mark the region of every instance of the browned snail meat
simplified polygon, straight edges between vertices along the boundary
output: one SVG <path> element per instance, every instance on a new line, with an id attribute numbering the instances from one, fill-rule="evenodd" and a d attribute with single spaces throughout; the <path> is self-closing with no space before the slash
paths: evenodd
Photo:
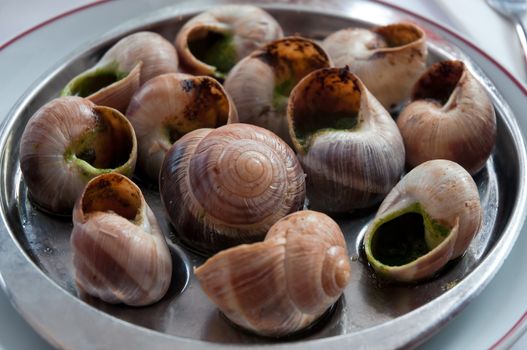
<path id="1" fill-rule="evenodd" d="M 328 212 L 344 212 L 373 205 L 381 200 L 398 181 L 404 170 L 405 151 L 400 133 L 392 118 L 358 78 L 346 68 L 328 68 L 313 72 L 304 78 L 293 90 L 289 99 L 288 110 L 288 119 L 290 135 L 303 168 L 307 175 L 307 196 L 313 209 Z"/>
<path id="2" fill-rule="evenodd" d="M 312 41 L 301 37 L 287 37 L 270 43 L 254 52 L 249 56 L 240 61 L 231 71 L 225 82 L 225 88 L 235 103 L 240 116 L 240 121 L 260 126 L 272 131 L 292 146 L 287 126 L 286 109 L 289 95 L 294 86 L 307 74 L 317 69 L 331 66 L 329 57 L 319 45 Z"/>
<path id="3" fill-rule="evenodd" d="M 170 73 L 155 77 L 143 85 L 134 95 L 127 110 L 126 115 L 134 127 L 138 141 L 138 162 L 139 168 L 157 183 L 159 176 L 159 171 L 165 155 L 175 141 L 185 134 L 193 130 L 201 128 L 215 128 L 238 120 L 236 109 L 230 98 L 219 82 L 212 78 L 205 76 L 196 77 L 179 73 Z"/>
<path id="4" fill-rule="evenodd" d="M 167 153 L 160 172 L 159 187 L 162 201 L 171 222 L 180 238 L 193 248 L 207 252 L 214 252 L 238 244 L 262 240 L 270 227 L 279 219 L 302 208 L 305 200 L 305 175 L 293 151 L 278 136 L 267 130 L 256 126 L 239 123 L 234 123 L 215 129 L 198 129 L 187 134 L 177 141 Z"/>
<path id="5" fill-rule="evenodd" d="M 387 108 L 391 109 L 409 97 L 413 84 L 426 69 L 427 51 L 424 31 L 414 24 L 408 23 L 396 23 L 389 25 L 370 29 L 356 28 L 351 28 L 338 31 L 327 37 L 322 44 L 330 56 L 336 66 L 341 66 L 349 65 L 351 71 L 361 79 L 372 94 Z"/>
<path id="6" fill-rule="evenodd" d="M 456 163 L 446 160 L 433 160 L 424 163 L 410 171 L 391 191 L 381 205 L 373 221 L 369 226 L 364 239 L 365 250 L 368 261 L 377 273 L 386 278 L 404 282 L 415 281 L 430 277 L 440 270 L 447 262 L 460 256 L 465 252 L 473 238 L 478 231 L 482 221 L 482 211 L 477 186 L 468 172 Z"/>
<path id="7" fill-rule="evenodd" d="M 99 298 L 109 303 L 122 303 L 134 306 L 140 306 L 152 304 L 164 296 L 170 284 L 172 272 L 172 260 L 167 244 L 153 213 L 147 204 L 140 190 L 131 180 L 117 173 L 109 173 L 100 175 L 89 182 L 76 204 L 73 213 L 74 226 L 71 237 L 76 284 L 79 291 Z"/>
<path id="8" fill-rule="evenodd" d="M 143 84 L 153 77 L 166 73 L 178 72 L 178 58 L 174 46 L 160 35 L 152 32 L 138 32 L 125 37 L 119 41 L 107 51 L 95 66 L 80 74 L 71 80 L 62 91 L 62 96 L 73 95 L 87 98 L 99 105 L 109 106 L 117 109 L 124 113 L 134 92 Z"/>
<path id="9" fill-rule="evenodd" d="M 449 159 L 462 165 L 469 173 L 473 175 L 483 168 L 492 151 L 496 141 L 496 118 L 494 108 L 489 96 L 483 87 L 461 61 L 444 61 L 432 65 L 414 86 L 411 102 L 400 114 L 397 121 L 406 149 L 406 162 L 410 167 L 414 167 L 423 162 L 433 159 Z"/>
<path id="10" fill-rule="evenodd" d="M 137 157 L 137 147 L 135 133 L 129 121 L 117 110 L 107 107 L 97 106 L 88 100 L 78 97 L 69 96 L 52 100 L 38 110 L 30 119 L 22 135 L 20 147 L 20 165 L 31 199 L 41 208 L 52 213 L 70 215 L 75 202 L 86 184 L 90 179 L 102 173 L 113 171 L 129 176 L 133 174 Z"/>
<path id="11" fill-rule="evenodd" d="M 175 43 L 182 67 L 189 73 L 200 75 L 209 75 L 219 78 L 224 78 L 236 63 L 251 52 L 269 42 L 283 36 L 282 30 L 279 24 L 266 11 L 251 5 L 225 5 L 213 8 L 194 17 L 185 24 L 176 36 Z"/>
<path id="12" fill-rule="evenodd" d="M 248 245 L 241 245 L 218 253 L 195 270 L 195 274 L 206 294 L 231 321 L 244 328 L 265 336 L 278 337 L 299 331 L 315 322 L 339 298 L 350 279 L 351 269 L 345 241 L 339 226 L 327 215 L 312 211 L 301 211 L 286 216 L 271 227 L 264 241 Z"/>

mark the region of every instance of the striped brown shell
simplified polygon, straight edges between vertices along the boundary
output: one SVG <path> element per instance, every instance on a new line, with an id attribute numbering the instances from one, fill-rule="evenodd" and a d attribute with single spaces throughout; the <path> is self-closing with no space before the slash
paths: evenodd
<path id="1" fill-rule="evenodd" d="M 167 244 L 153 213 L 147 204 L 139 188 L 130 179 L 115 173 L 99 175 L 89 182 L 74 208 L 73 217 L 74 228 L 71 237 L 76 284 L 79 291 L 101 299 L 109 303 L 122 303 L 134 306 L 140 306 L 152 304 L 164 296 L 170 284 L 172 272 L 172 260 Z"/>
<path id="2" fill-rule="evenodd" d="M 325 214 L 312 211 L 301 211 L 287 216 L 272 226 L 263 242 L 234 247 L 216 254 L 194 271 L 206 294 L 231 321 L 244 328 L 264 336 L 277 337 L 284 336 L 298 331 L 312 324 L 338 299 L 349 281 L 351 272 L 349 258 L 344 238 L 339 226 Z"/>
<path id="3" fill-rule="evenodd" d="M 234 123 L 215 129 L 201 129 L 188 133 L 176 142 L 166 155 L 161 171 L 159 187 L 162 200 L 171 222 L 181 239 L 196 249 L 204 251 L 217 251 L 237 244 L 253 242 L 263 239 L 269 228 L 278 220 L 286 215 L 302 208 L 305 197 L 305 183 L 303 171 L 294 153 L 284 141 L 268 130 L 256 126 L 239 123 Z"/>

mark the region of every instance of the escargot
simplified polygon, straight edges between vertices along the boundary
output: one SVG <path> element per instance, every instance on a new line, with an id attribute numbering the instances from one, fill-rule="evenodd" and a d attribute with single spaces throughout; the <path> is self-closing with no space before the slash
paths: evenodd
<path id="1" fill-rule="evenodd" d="M 170 284 L 172 273 L 172 260 L 167 244 L 156 219 L 138 187 L 129 179 L 117 173 L 106 173 L 98 176 L 88 182 L 73 211 L 73 220 L 74 226 L 71 237 L 76 285 L 81 294 L 86 293 L 109 303 L 122 303 L 134 306 L 140 306 L 152 304 L 164 296 Z"/>
<path id="2" fill-rule="evenodd" d="M 324 214 L 312 211 L 301 211 L 289 215 L 275 223 L 270 229 L 264 241 L 248 245 L 241 245 L 218 253 L 195 270 L 195 274 L 206 294 L 231 321 L 240 326 L 261 335 L 273 337 L 284 336 L 298 331 L 312 324 L 339 298 L 350 279 L 351 269 L 345 241 L 339 226 L 330 218 Z"/>
<path id="3" fill-rule="evenodd" d="M 20 152 L 20 165 L 31 200 L 40 208 L 51 213 L 70 215 L 75 202 L 86 184 L 90 179 L 102 173 L 113 171 L 129 176 L 134 172 L 137 156 L 137 144 L 134 131 L 128 120 L 118 111 L 109 107 L 97 106 L 88 100 L 79 97 L 69 96 L 52 100 L 39 109 L 30 119 L 21 137 Z"/>
<path id="4" fill-rule="evenodd" d="M 461 61 L 443 61 L 432 65 L 416 83 L 413 89 L 411 101 L 400 114 L 397 121 L 406 148 L 406 162 L 411 168 L 430 159 L 448 159 L 460 164 L 472 175 L 478 172 L 485 164 L 491 153 L 496 141 L 496 118 L 493 105 L 487 93 L 482 86 Z"/>
<path id="5" fill-rule="evenodd" d="M 284 35 L 279 24 L 266 11 L 251 5 L 225 5 L 213 8 L 194 17 L 187 22 L 178 33 L 175 40 L 175 44 L 183 69 L 187 72 L 198 75 L 211 75 L 217 78 L 223 79 L 237 62 L 259 47 Z"/>
<path id="6" fill-rule="evenodd" d="M 236 110 L 233 103 L 219 82 L 212 78 L 205 76 L 196 77 L 179 73 L 170 73 L 155 77 L 143 85 L 134 95 L 127 110 L 126 115 L 133 126 L 138 140 L 138 162 L 139 168 L 157 183 L 159 176 L 159 171 L 165 155 L 175 141 L 185 134 L 193 130 L 201 128 L 215 128 L 238 120 Z"/>
<path id="7" fill-rule="evenodd" d="M 426 69 L 427 51 L 424 31 L 412 23 L 397 23 L 389 25 L 370 29 L 352 28 L 340 30 L 330 35 L 321 44 L 328 53 L 336 66 L 349 66 L 351 71 L 359 77 L 370 91 L 381 103 L 386 108 L 393 108 L 409 97 L 413 84 Z"/>
<path id="8" fill-rule="evenodd" d="M 159 187 L 162 201 L 171 222 L 181 240 L 193 248 L 203 252 L 214 252 L 237 244 L 252 242 L 263 239 L 270 226 L 283 217 L 302 208 L 305 200 L 305 175 L 293 151 L 278 137 L 270 131 L 256 126 L 239 123 L 233 123 L 214 129 L 199 129 L 186 134 L 173 145 L 166 155 L 160 172 Z"/>
<path id="9" fill-rule="evenodd" d="M 301 37 L 287 37 L 270 43 L 252 53 L 234 66 L 225 82 L 225 88 L 235 102 L 242 122 L 253 124 L 271 130 L 292 146 L 287 126 L 286 109 L 289 95 L 293 87 L 307 74 L 317 69 L 332 66 L 329 57 L 319 45 L 312 41 Z"/>
<path id="10" fill-rule="evenodd" d="M 307 175 L 307 194 L 311 207 L 319 211 L 336 212 L 345 212 L 370 206 L 380 201 L 397 182 L 404 171 L 405 151 L 401 136 L 393 119 L 358 78 L 346 68 L 328 68 L 315 71 L 306 76 L 293 90 L 289 99 L 287 115 L 290 135 L 302 166 Z"/>
<path id="11" fill-rule="evenodd" d="M 477 186 L 468 172 L 458 164 L 448 160 L 432 160 L 423 163 L 412 170 L 402 179 L 386 197 L 365 234 L 364 243 L 367 260 L 376 272 L 385 278 L 405 282 L 416 281 L 433 276 L 437 272 L 449 261 L 461 256 L 467 249 L 471 241 L 478 231 L 482 221 L 482 211 Z"/>
<path id="12" fill-rule="evenodd" d="M 103 105 L 115 108 L 124 113 L 133 94 L 140 86 L 150 79 L 160 74 L 178 72 L 178 57 L 174 46 L 160 35 L 152 32 L 138 32 L 125 37 L 120 40 L 105 53 L 95 66 L 76 76 L 66 85 L 61 94 L 65 96 L 73 95 L 87 98 L 99 105 Z"/>

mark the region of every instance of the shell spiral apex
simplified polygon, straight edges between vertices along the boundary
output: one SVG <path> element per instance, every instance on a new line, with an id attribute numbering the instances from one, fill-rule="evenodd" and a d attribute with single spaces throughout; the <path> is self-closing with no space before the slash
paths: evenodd
<path id="1" fill-rule="evenodd" d="M 265 336 L 278 337 L 290 334 L 307 327 L 317 320 L 339 298 L 349 281 L 351 274 L 349 258 L 343 235 L 337 224 L 330 218 L 324 214 L 312 211 L 301 211 L 289 215 L 278 221 L 272 226 L 263 242 L 234 247 L 216 254 L 194 271 L 203 289 L 208 296 L 230 320 L 244 328 Z"/>
<path id="2" fill-rule="evenodd" d="M 283 141 L 270 131 L 249 124 L 235 123 L 215 129 L 200 129 L 187 134 L 177 141 L 167 154 L 161 170 L 159 184 L 162 201 L 174 227 L 182 239 L 198 250 L 215 251 L 237 244 L 263 239 L 270 226 L 279 219 L 288 214 L 302 208 L 305 198 L 305 176 L 301 167 L 293 152 Z"/>

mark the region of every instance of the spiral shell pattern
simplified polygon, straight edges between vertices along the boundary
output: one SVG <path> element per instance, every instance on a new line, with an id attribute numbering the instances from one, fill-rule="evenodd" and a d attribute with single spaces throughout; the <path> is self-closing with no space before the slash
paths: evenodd
<path id="1" fill-rule="evenodd" d="M 172 276 L 172 260 L 164 237 L 153 213 L 146 203 L 140 189 L 124 176 L 114 173 L 99 175 L 89 182 L 74 208 L 73 219 L 74 226 L 71 238 L 76 285 L 80 292 L 89 294 L 109 303 L 122 303 L 134 306 L 141 306 L 151 304 L 162 298 L 168 290 Z"/>
<path id="2" fill-rule="evenodd" d="M 263 238 L 270 226 L 285 215 L 300 209 L 303 205 L 305 193 L 304 174 L 292 150 L 274 134 L 262 128 L 245 124 L 234 123 L 215 129 L 200 129 L 185 135 L 168 152 L 162 167 L 160 178 L 160 190 L 163 201 L 172 223 L 182 238 L 190 243 L 195 248 L 207 251 L 213 251 L 244 242 L 252 242 Z"/>
<path id="3" fill-rule="evenodd" d="M 414 86 L 411 103 L 406 106 L 400 114 L 397 121 L 406 148 L 406 162 L 410 167 L 414 167 L 426 161 L 434 159 L 448 159 L 458 163 L 473 175 L 483 168 L 495 145 L 497 129 L 495 111 L 491 100 L 484 88 L 470 72 L 465 64 L 460 61 L 442 61 L 431 66 L 421 77 Z"/>
<path id="4" fill-rule="evenodd" d="M 21 137 L 20 150 L 20 165 L 31 199 L 42 209 L 55 214 L 70 215 L 75 202 L 89 180 L 102 172 L 115 171 L 131 177 L 134 171 L 137 157 L 137 143 L 133 127 L 122 114 L 112 108 L 94 105 L 91 101 L 78 97 L 69 96 L 55 99 L 42 106 L 30 119 Z"/>
<path id="5" fill-rule="evenodd" d="M 428 53 L 427 49 L 425 32 L 415 24 L 402 22 L 370 29 L 356 28 L 351 28 L 340 30 L 330 35 L 323 41 L 322 45 L 329 54 L 335 65 L 341 67 L 348 65 L 351 71 L 357 75 L 364 83 L 368 89 L 386 109 L 392 109 L 409 97 L 414 83 L 425 70 Z"/>
<path id="6" fill-rule="evenodd" d="M 264 241 L 250 245 L 242 245 L 223 251 L 212 257 L 194 271 L 204 291 L 226 316 L 235 323 L 244 328 L 265 336 L 276 337 L 284 336 L 302 329 L 312 324 L 338 299 L 349 281 L 351 273 L 349 259 L 343 234 L 337 224 L 325 214 L 311 211 L 302 211 L 285 216 L 271 227 Z"/>
<path id="7" fill-rule="evenodd" d="M 171 73 L 158 76 L 150 80 L 139 89 L 134 95 L 127 110 L 126 116 L 132 124 L 136 133 L 138 141 L 138 163 L 140 169 L 151 179 L 158 181 L 160 168 L 166 153 L 175 141 L 185 134 L 193 130 L 201 128 L 213 128 L 237 121 L 237 113 L 233 103 L 219 82 L 212 78 L 205 76 L 194 76 L 178 73 Z"/>
<path id="8" fill-rule="evenodd" d="M 296 307 L 306 313 L 320 314 L 342 293 L 342 289 L 346 286 L 350 274 L 349 259 L 344 238 L 338 225 L 326 215 L 315 211 L 304 211 L 292 214 L 276 223 L 269 231 L 266 240 L 285 241 L 285 272 L 289 294 Z"/>

